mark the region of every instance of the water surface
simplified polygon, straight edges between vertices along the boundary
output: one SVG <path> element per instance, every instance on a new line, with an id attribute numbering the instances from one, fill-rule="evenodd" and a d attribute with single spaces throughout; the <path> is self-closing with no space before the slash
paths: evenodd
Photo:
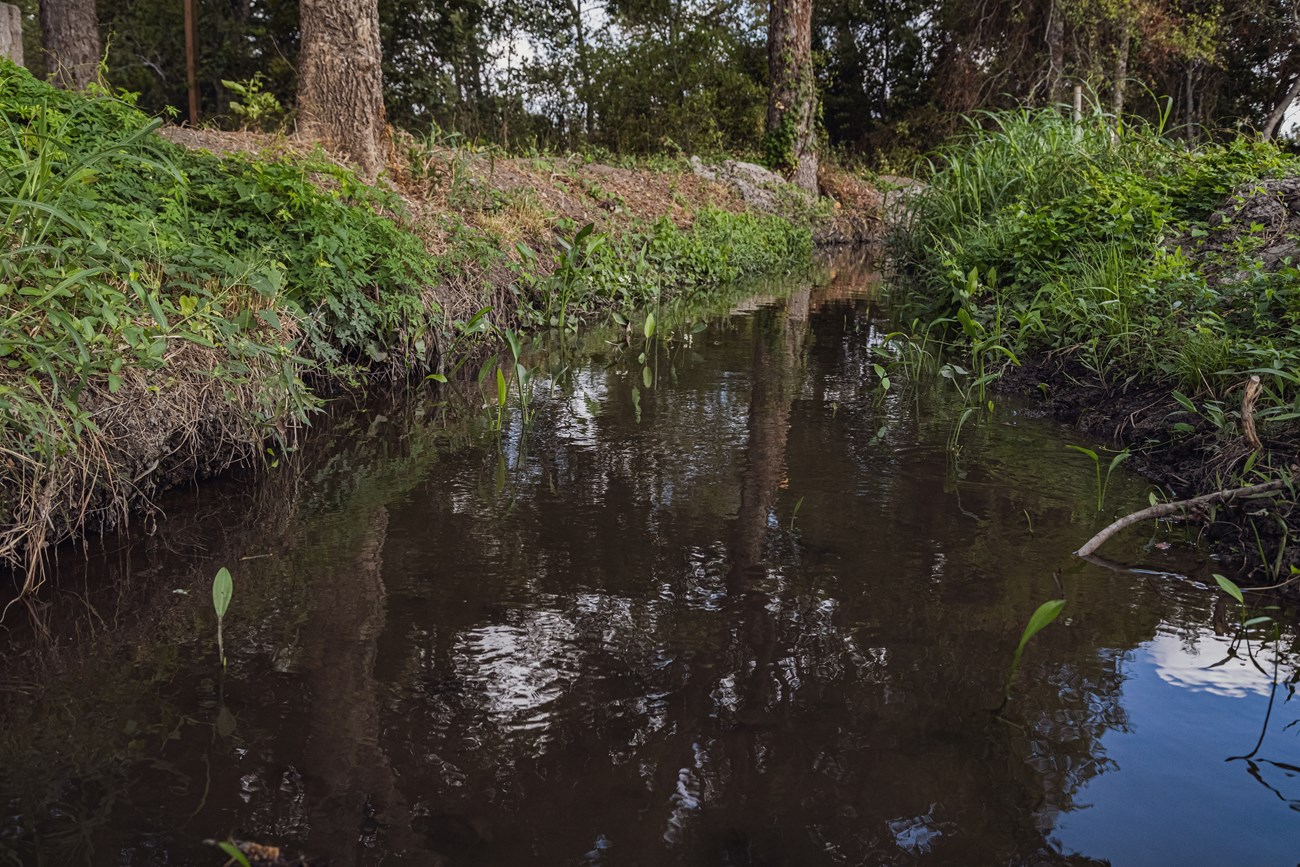
<path id="1" fill-rule="evenodd" d="M 843 260 L 817 285 L 802 278 L 698 326 L 665 316 L 661 342 L 600 333 L 537 353 L 535 416 L 526 428 L 512 407 L 498 435 L 478 407 L 435 393 L 378 403 L 326 425 L 310 446 L 259 481 L 225 479 L 173 499 L 158 532 L 112 540 L 94 557 L 62 552 L 48 620 L 53 650 L 11 654 L 0 674 L 0 864 L 222 864 L 204 839 L 233 835 L 351 864 L 545 865 L 1062 864 L 1293 864 L 1300 860 L 1300 755 L 1289 627 L 1278 660 L 1262 626 L 1249 647 L 1234 642 L 1237 614 L 1205 586 L 1216 567 L 1180 536 L 1148 527 L 1108 545 L 1108 554 L 1166 575 L 1081 563 L 1069 554 L 1113 514 L 1146 504 L 1147 486 L 1118 473 L 1099 516 L 1091 464 L 1066 448 L 1072 431 L 1011 405 L 949 442 L 960 407 L 950 388 L 878 388 L 886 331 L 871 268 Z M 1063 617 L 1031 642 L 1006 708 L 996 714 L 1019 631 L 1041 601 L 1067 598 Z M 224 674 L 216 654 L 209 585 L 218 565 L 235 573 Z"/>

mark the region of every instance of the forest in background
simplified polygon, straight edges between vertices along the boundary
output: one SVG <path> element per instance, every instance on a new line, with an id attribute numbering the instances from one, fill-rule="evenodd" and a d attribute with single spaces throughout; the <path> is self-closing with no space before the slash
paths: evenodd
<path id="1" fill-rule="evenodd" d="M 1290 0 L 1249 0 L 1228 4 L 1203 0 L 945 0 L 821 0 L 812 11 L 812 46 L 823 151 L 880 169 L 907 171 L 915 158 L 949 137 L 972 111 L 1067 101 L 1076 83 L 1113 114 L 1131 113 L 1199 137 L 1243 128 L 1273 137 L 1300 89 L 1300 5 Z M 768 90 L 768 4 L 751 0 L 379 0 L 386 120 L 395 127 L 426 132 L 432 127 L 510 149 L 606 149 L 618 153 L 740 153 L 763 157 Z M 248 100 L 223 82 L 254 84 L 288 110 L 296 103 L 300 0 L 199 0 L 196 5 L 198 91 L 201 117 L 224 126 L 245 126 L 249 118 L 232 113 L 232 101 Z M 96 5 L 107 83 L 138 96 L 147 111 L 184 110 L 187 103 L 183 3 L 166 0 L 98 0 Z M 38 0 L 19 0 L 25 15 L 28 65 L 41 72 Z M 286 124 L 291 118 L 271 110 L 255 118 L 258 125 Z"/>

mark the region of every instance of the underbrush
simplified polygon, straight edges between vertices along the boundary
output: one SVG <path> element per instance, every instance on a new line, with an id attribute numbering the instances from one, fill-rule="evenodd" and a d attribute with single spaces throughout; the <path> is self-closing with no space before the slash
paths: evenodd
<path id="1" fill-rule="evenodd" d="M 1092 388 L 1099 412 L 1119 415 L 1120 395 L 1142 394 L 1148 421 L 1137 444 L 1152 451 L 1195 448 L 1201 471 L 1183 479 L 1193 487 L 1208 490 L 1287 473 L 1300 428 L 1300 220 L 1287 226 L 1289 183 L 1278 179 L 1300 174 L 1300 162 L 1270 144 L 1236 135 L 1191 149 L 1138 119 L 1119 125 L 1098 110 L 1076 122 L 1053 109 L 985 115 L 974 120 L 969 134 L 933 160 L 929 188 L 916 199 L 909 223 L 892 241 L 901 274 L 893 294 L 902 321 L 909 322 L 906 358 L 913 367 L 940 369 L 970 396 L 972 406 L 989 407 L 986 386 L 1023 361 L 1045 394 L 1057 388 Z M 1244 411 L 1258 423 L 1263 450 L 1243 442 L 1242 389 L 1253 375 L 1263 386 Z M 1133 423 L 1134 418 L 1113 418 L 1115 431 Z M 962 360 L 943 358 L 953 348 L 962 351 Z M 1277 214 L 1271 222 L 1255 220 L 1256 213 Z"/>
<path id="2" fill-rule="evenodd" d="M 70 94 L 33 79 L 27 72 L 0 59 L 0 211 L 6 255 L 0 258 L 0 563 L 26 564 L 28 591 L 40 581 L 42 548 L 69 535 L 115 526 L 166 487 L 290 445 L 332 384 L 358 381 L 379 368 L 401 375 L 425 371 L 455 336 L 446 301 L 472 310 L 491 305 L 493 318 L 528 327 L 571 326 L 585 317 L 653 306 L 667 293 L 704 289 L 808 255 L 809 232 L 785 219 L 702 209 L 689 230 L 648 214 L 605 236 L 548 215 L 516 248 L 453 212 L 414 216 L 399 194 L 363 183 L 319 152 L 215 156 L 180 147 L 155 134 L 160 122 L 136 110 L 127 99 L 106 93 Z"/>

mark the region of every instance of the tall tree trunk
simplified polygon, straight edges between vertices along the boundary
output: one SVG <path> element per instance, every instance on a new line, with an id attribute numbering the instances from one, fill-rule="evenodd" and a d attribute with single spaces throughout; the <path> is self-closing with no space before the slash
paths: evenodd
<path id="1" fill-rule="evenodd" d="M 1059 2 L 1054 1 L 1050 4 L 1045 36 L 1048 49 L 1048 69 L 1046 79 L 1046 88 L 1049 101 L 1055 104 L 1065 100 L 1064 81 L 1065 47 L 1064 14 Z"/>
<path id="2" fill-rule="evenodd" d="M 1117 124 L 1122 117 L 1125 106 L 1129 56 L 1131 48 L 1131 37 L 1132 25 L 1126 13 L 1121 17 L 1118 44 L 1113 75 L 1112 98 L 1112 111 Z"/>
<path id="3" fill-rule="evenodd" d="M 592 97 L 591 77 L 589 55 L 586 39 L 581 0 L 571 0 L 570 7 L 575 31 L 577 54 L 577 67 L 580 79 L 581 92 L 579 97 L 583 107 L 583 124 L 586 137 L 589 141 L 593 134 Z"/>
<path id="4" fill-rule="evenodd" d="M 82 89 L 96 79 L 101 52 L 95 0 L 40 0 L 39 14 L 46 73 L 58 86 L 68 89 Z"/>
<path id="5" fill-rule="evenodd" d="M 363 176 L 372 180 L 384 166 L 382 143 L 384 118 L 378 0 L 300 0 L 301 36 L 298 95 L 299 134 L 322 142 L 357 165 Z"/>
<path id="6" fill-rule="evenodd" d="M 815 122 L 817 110 L 817 92 L 811 57 L 811 28 L 812 0 L 770 0 L 768 42 L 770 86 L 766 128 L 768 158 L 773 167 L 787 174 L 797 186 L 815 196 L 817 192 L 817 157 L 815 149 Z"/>

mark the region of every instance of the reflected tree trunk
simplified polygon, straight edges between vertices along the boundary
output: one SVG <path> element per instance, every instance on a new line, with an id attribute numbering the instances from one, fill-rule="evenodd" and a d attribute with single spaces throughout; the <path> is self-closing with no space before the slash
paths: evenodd
<path id="1" fill-rule="evenodd" d="M 729 590 L 743 592 L 749 575 L 761 567 L 769 514 L 785 472 L 785 455 L 791 407 L 797 387 L 798 372 L 808 325 L 810 290 L 802 287 L 789 298 L 785 312 L 770 334 L 760 334 L 755 338 L 752 374 L 752 387 L 748 420 L 747 462 L 741 479 L 740 502 L 731 548 Z"/>
<path id="2" fill-rule="evenodd" d="M 388 513 L 381 507 L 370 519 L 354 559 L 320 575 L 314 585 L 317 602 L 308 626 L 307 662 L 311 667 L 311 726 L 305 751 L 312 850 L 339 864 L 367 864 L 367 842 L 376 846 L 373 861 L 382 860 L 378 852 L 398 853 L 410 863 L 431 863 L 411 829 L 411 811 L 397 784 L 396 774 L 380 743 L 383 709 L 375 669 L 379 643 L 386 621 L 386 593 L 382 573 L 382 550 L 387 535 Z"/>
<path id="3" fill-rule="evenodd" d="M 810 290 L 804 286 L 789 298 L 784 314 L 769 323 L 765 333 L 755 334 L 745 467 L 741 477 L 740 500 L 730 545 L 730 567 L 727 579 L 729 603 L 740 611 L 729 661 L 741 703 L 738 708 L 740 728 L 725 742 L 735 795 L 743 801 L 763 791 L 770 781 L 757 778 L 759 739 L 777 705 L 777 663 L 781 656 L 778 618 L 769 609 L 772 597 L 759 586 L 766 577 L 764 550 L 774 503 L 786 474 L 786 454 L 792 405 L 799 386 L 809 318 Z"/>

